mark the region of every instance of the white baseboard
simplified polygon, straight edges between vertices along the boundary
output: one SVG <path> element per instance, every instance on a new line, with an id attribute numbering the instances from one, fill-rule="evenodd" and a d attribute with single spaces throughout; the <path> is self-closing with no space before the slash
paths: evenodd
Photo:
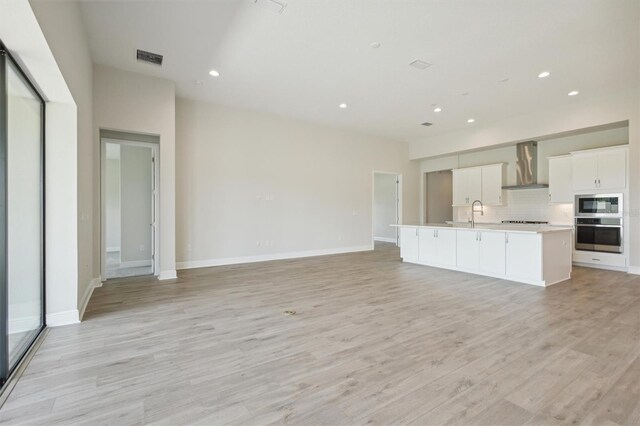
<path id="1" fill-rule="evenodd" d="M 152 262 L 149 258 L 149 260 L 125 261 L 120 263 L 119 268 L 123 268 L 144 267 L 153 265 L 152 264 Z"/>
<path id="2" fill-rule="evenodd" d="M 113 247 L 107 247 L 106 250 L 108 252 L 120 252 L 120 247 L 115 247 L 115 246 Z"/>
<path id="3" fill-rule="evenodd" d="M 396 238 L 384 237 L 374 237 L 374 241 L 387 242 L 392 243 L 396 243 Z"/>
<path id="4" fill-rule="evenodd" d="M 166 280 L 175 279 L 177 278 L 177 274 L 176 270 L 167 270 L 165 271 L 161 271 L 158 277 L 159 280 Z"/>
<path id="5" fill-rule="evenodd" d="M 640 275 L 640 267 L 636 266 L 629 266 L 627 272 L 630 274 Z"/>
<path id="6" fill-rule="evenodd" d="M 91 280 L 83 296 L 79 305 L 79 319 L 82 320 L 84 313 L 92 295 L 95 288 L 102 286 L 102 281 L 100 277 L 96 277 Z"/>
<path id="7" fill-rule="evenodd" d="M 176 266 L 178 270 L 207 267 L 229 265 L 289 259 L 310 257 L 357 252 L 374 250 L 371 244 L 363 246 L 345 247 L 341 248 L 316 250 L 270 254 L 229 258 L 224 258 L 201 260 L 177 262 Z"/>
<path id="8" fill-rule="evenodd" d="M 80 322 L 79 318 L 79 314 L 78 310 L 68 310 L 70 311 L 65 311 L 46 315 L 46 321 L 48 327 L 54 327 L 68 325 L 72 324 L 76 324 Z"/>

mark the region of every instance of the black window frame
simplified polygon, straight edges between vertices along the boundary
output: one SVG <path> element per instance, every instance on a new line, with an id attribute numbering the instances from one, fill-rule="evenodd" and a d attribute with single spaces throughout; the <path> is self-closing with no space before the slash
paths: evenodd
<path id="1" fill-rule="evenodd" d="M 8 160 L 7 155 L 8 133 L 8 100 L 7 73 L 9 62 L 40 101 L 41 109 L 41 154 L 40 158 L 41 166 L 40 187 L 41 209 L 41 257 L 41 292 L 42 298 L 41 313 L 42 323 L 40 328 L 29 343 L 28 348 L 32 347 L 46 327 L 46 259 L 45 255 L 46 239 L 46 226 L 45 149 L 46 102 L 43 95 L 23 69 L 21 65 L 12 55 L 0 39 L 0 310 L 4 310 L 0 319 L 0 385 L 4 385 L 11 375 L 17 368 L 30 350 L 26 349 L 12 367 L 10 365 L 8 339 L 8 287 L 7 263 L 8 249 L 7 208 L 8 204 L 7 195 L 7 168 Z"/>

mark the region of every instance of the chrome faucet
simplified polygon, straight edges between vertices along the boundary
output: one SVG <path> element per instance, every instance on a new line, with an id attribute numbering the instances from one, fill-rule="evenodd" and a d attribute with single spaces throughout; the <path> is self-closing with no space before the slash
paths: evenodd
<path id="1" fill-rule="evenodd" d="M 483 205 L 481 201 L 479 200 L 474 200 L 471 206 L 471 227 L 475 229 L 475 212 L 480 212 L 482 216 L 483 214 Z M 480 210 L 476 210 L 475 205 L 476 207 L 476 203 L 478 203 L 480 207 Z"/>

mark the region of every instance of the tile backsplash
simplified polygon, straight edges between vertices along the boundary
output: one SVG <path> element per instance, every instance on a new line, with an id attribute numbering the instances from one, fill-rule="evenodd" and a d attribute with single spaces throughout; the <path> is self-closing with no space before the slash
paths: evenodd
<path id="1" fill-rule="evenodd" d="M 546 221 L 554 225 L 573 225 L 573 204 L 549 204 L 548 199 L 548 188 L 538 188 L 540 189 L 516 190 L 505 191 L 507 203 L 502 206 L 485 206 L 483 217 L 476 213 L 476 222 L 500 222 L 503 220 L 519 220 Z M 454 207 L 453 216 L 454 220 L 466 222 L 470 217 L 470 207 Z"/>

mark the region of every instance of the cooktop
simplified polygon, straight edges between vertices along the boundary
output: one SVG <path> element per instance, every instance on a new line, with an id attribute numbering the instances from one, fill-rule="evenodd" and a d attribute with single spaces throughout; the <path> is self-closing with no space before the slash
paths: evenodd
<path id="1" fill-rule="evenodd" d="M 505 224 L 526 224 L 535 225 L 548 224 L 548 222 L 546 221 L 536 221 L 516 220 L 503 220 L 502 223 Z"/>

